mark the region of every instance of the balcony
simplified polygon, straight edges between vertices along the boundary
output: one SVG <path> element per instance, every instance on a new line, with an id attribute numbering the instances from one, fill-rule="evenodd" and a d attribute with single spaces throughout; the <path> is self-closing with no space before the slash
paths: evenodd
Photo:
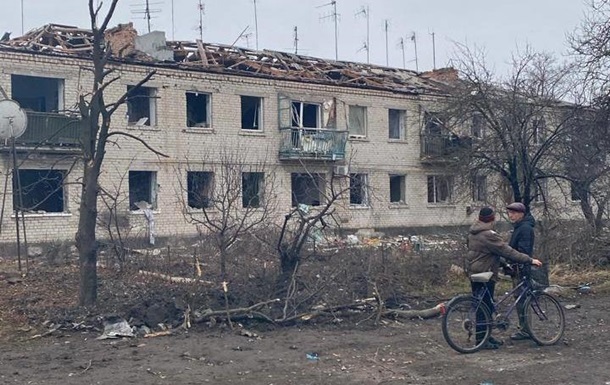
<path id="1" fill-rule="evenodd" d="M 309 160 L 325 160 L 336 161 L 345 159 L 345 150 L 347 138 L 347 131 L 340 131 L 329 129 L 307 128 L 281 128 L 280 160 L 308 159 Z"/>
<path id="2" fill-rule="evenodd" d="M 18 146 L 44 148 L 48 149 L 49 147 L 54 148 L 58 147 L 67 148 L 81 148 L 80 138 L 81 128 L 79 118 L 53 113 L 38 112 L 30 111 L 26 111 L 28 121 L 25 132 L 20 137 L 16 138 L 15 143 Z"/>
<path id="3" fill-rule="evenodd" d="M 421 148 L 421 160 L 425 163 L 440 163 L 453 162 L 459 160 L 463 153 L 471 148 L 471 138 L 462 138 L 453 134 L 439 135 L 423 134 L 420 136 Z"/>

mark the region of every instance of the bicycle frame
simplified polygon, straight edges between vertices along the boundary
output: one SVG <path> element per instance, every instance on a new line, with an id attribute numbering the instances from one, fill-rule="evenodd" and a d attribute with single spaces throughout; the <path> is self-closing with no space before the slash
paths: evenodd
<path id="1" fill-rule="evenodd" d="M 514 310 L 519 302 L 532 293 L 532 288 L 529 282 L 527 277 L 522 277 L 521 282 L 515 287 L 510 291 L 502 296 L 497 300 L 493 300 L 494 309 L 496 308 L 510 298 L 514 297 L 515 293 L 519 293 L 516 299 L 515 299 L 504 313 L 503 316 L 507 318 L 511 315 Z M 483 288 L 479 290 L 475 293 L 475 297 L 477 300 L 477 311 L 483 301 L 483 299 L 486 294 L 490 294 L 488 289 L 485 285 Z M 492 309 L 488 310 L 493 313 Z M 493 319 L 492 320 L 492 326 L 494 323 Z M 494 314 L 489 314 L 493 317 Z"/>

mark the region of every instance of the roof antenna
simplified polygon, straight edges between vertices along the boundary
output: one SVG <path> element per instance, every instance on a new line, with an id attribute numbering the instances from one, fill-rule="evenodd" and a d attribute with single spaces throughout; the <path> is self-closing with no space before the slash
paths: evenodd
<path id="1" fill-rule="evenodd" d="M 370 16 L 369 6 L 367 5 L 365 8 L 364 6 L 354 15 L 356 16 L 363 15 L 366 19 L 366 29 L 367 27 L 366 36 L 366 41 L 361 49 L 365 49 L 367 53 L 367 63 L 371 64 L 370 63 L 370 30 L 369 26 Z"/>
<path id="2" fill-rule="evenodd" d="M 175 31 L 174 6 L 174 0 L 172 0 L 171 3 L 171 15 L 172 33 L 172 41 L 175 41 Z"/>
<path id="3" fill-rule="evenodd" d="M 255 27 L 255 35 L 256 49 L 258 52 L 259 48 L 259 38 L 258 29 L 257 10 L 257 4 L 256 0 L 253 0 L 254 8 Z"/>
<path id="4" fill-rule="evenodd" d="M 410 39 L 414 44 L 415 59 L 416 71 L 417 72 L 419 72 L 418 65 L 418 60 L 417 45 L 417 41 L 415 32 L 412 32 Z"/>
<path id="5" fill-rule="evenodd" d="M 199 16 L 199 25 L 198 27 L 200 36 L 200 40 L 203 41 L 203 16 L 205 13 L 205 4 L 201 1 L 203 0 L 199 0 L 198 6 Z"/>
<path id="6" fill-rule="evenodd" d="M 23 37 L 24 33 L 24 0 L 21 0 L 21 34 Z"/>
<path id="7" fill-rule="evenodd" d="M 389 66 L 389 58 L 388 39 L 389 21 L 388 19 L 385 19 L 384 22 L 385 37 L 386 49 L 386 66 Z"/>
<path id="8" fill-rule="evenodd" d="M 406 69 L 405 52 L 405 44 L 404 39 L 405 38 L 401 37 L 398 44 L 402 52 L 402 55 L 403 69 Z"/>
<path id="9" fill-rule="evenodd" d="M 328 6 L 332 6 L 333 10 L 331 14 L 326 16 L 322 17 L 322 19 L 332 18 L 334 19 L 334 23 L 335 45 L 335 60 L 338 60 L 338 20 L 339 14 L 337 13 L 336 0 L 332 0 L 331 2 L 317 7 L 315 8 L 319 8 Z"/>
<path id="10" fill-rule="evenodd" d="M 436 70 L 436 60 L 435 43 L 435 34 L 436 33 L 432 32 L 430 34 L 432 38 L 433 56 L 433 70 Z"/>
<path id="11" fill-rule="evenodd" d="M 296 25 L 294 28 L 294 44 L 295 54 L 298 55 L 298 40 L 299 42 L 298 33 L 298 29 Z"/>
<path id="12" fill-rule="evenodd" d="M 153 13 L 157 13 L 161 12 L 161 9 L 151 9 L 150 6 L 153 5 L 159 5 L 163 2 L 159 2 L 151 3 L 150 0 L 145 0 L 145 4 L 136 4 L 131 6 L 138 7 L 144 7 L 144 9 L 133 9 L 132 12 L 134 14 L 144 14 L 144 17 L 147 21 L 147 25 L 148 33 L 152 32 L 151 31 L 151 25 L 150 21 Z"/>

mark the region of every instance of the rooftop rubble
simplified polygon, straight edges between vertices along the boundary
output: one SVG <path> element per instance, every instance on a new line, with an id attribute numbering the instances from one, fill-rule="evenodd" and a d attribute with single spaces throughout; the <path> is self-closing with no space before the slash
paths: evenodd
<path id="1" fill-rule="evenodd" d="M 192 42 L 159 40 L 162 50 L 173 50 L 173 60 L 157 60 L 157 55 L 136 50 L 137 33 L 130 22 L 106 31 L 106 41 L 110 43 L 113 59 L 117 61 L 168 67 L 260 77 L 386 90 L 402 93 L 416 94 L 427 93 L 442 93 L 443 86 L 439 82 L 446 80 L 444 76 L 436 77 L 433 73 L 419 74 L 415 71 L 351 62 L 330 60 L 270 50 L 254 50 L 219 44 L 205 43 L 199 40 Z M 56 24 L 49 24 L 34 30 L 30 31 L 23 36 L 0 42 L 0 49 L 7 48 L 51 54 L 85 57 L 91 57 L 93 37 L 91 30 Z"/>

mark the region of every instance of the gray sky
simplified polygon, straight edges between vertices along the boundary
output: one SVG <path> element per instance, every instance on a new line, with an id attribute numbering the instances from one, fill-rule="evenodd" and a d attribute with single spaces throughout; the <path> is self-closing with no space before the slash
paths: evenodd
<path id="1" fill-rule="evenodd" d="M 415 69 L 414 45 L 410 38 L 414 31 L 417 39 L 419 71 L 428 70 L 433 67 L 432 31 L 435 35 L 436 68 L 446 66 L 454 51 L 454 41 L 484 47 L 488 53 L 488 62 L 499 71 L 504 71 L 512 52 L 529 44 L 537 51 L 543 50 L 560 54 L 566 51 L 565 36 L 578 25 L 586 8 L 582 0 L 369 0 L 337 0 L 338 26 L 338 51 L 340 60 L 367 62 L 367 53 L 363 48 L 367 35 L 366 19 L 363 15 L 355 16 L 364 7 L 369 6 L 370 44 L 370 62 L 381 65 L 386 65 L 385 20 L 388 20 L 388 50 L 389 66 L 403 67 L 403 57 L 399 42 L 404 39 L 406 68 Z M 334 22 L 332 18 L 332 6 L 322 6 L 331 0 L 256 0 L 258 27 L 258 48 L 294 52 L 294 26 L 298 27 L 299 53 L 307 55 L 331 59 L 335 59 Z M 21 5 L 23 2 L 25 31 L 50 23 L 89 27 L 87 0 L 0 0 L 0 33 L 11 31 L 13 37 L 21 35 Z M 256 49 L 254 0 L 205 0 L 203 40 L 207 42 L 232 44 L 246 27 L 251 35 L 238 41 L 235 45 Z M 199 36 L 199 0 L 150 0 L 151 9 L 162 11 L 152 14 L 151 30 L 165 30 L 168 39 L 195 41 Z M 131 12 L 144 9 L 145 0 L 120 0 L 112 25 L 132 21 L 140 33 L 148 32 L 144 15 Z M 172 2 L 174 13 L 174 27 L 172 31 Z"/>

